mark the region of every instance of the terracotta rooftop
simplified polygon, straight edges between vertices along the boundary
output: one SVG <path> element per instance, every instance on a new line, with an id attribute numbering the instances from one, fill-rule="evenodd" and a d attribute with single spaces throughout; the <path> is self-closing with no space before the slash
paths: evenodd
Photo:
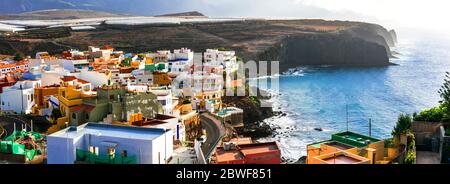
<path id="1" fill-rule="evenodd" d="M 252 144 L 240 145 L 241 151 L 244 155 L 251 154 L 263 153 L 268 152 L 280 150 L 275 142 L 269 142 L 267 143 L 258 143 Z"/>
<path id="2" fill-rule="evenodd" d="M 82 105 L 78 105 L 69 109 L 71 110 L 69 111 L 74 112 L 78 112 L 82 110 L 83 110 L 87 112 L 90 112 L 96 107 L 94 106 L 84 104 Z"/>
<path id="3" fill-rule="evenodd" d="M 238 150 L 225 150 L 222 148 L 217 148 L 216 155 L 215 154 L 217 162 L 221 162 L 237 160 L 242 160 L 244 159 L 244 155 Z"/>
<path id="4" fill-rule="evenodd" d="M 62 81 L 67 82 L 76 80 L 77 78 L 73 76 L 65 76 L 61 78 Z"/>

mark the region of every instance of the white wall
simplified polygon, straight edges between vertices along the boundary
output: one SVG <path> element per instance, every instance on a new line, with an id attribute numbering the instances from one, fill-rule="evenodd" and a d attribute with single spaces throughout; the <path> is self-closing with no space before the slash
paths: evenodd
<path id="1" fill-rule="evenodd" d="M 74 164 L 75 158 L 76 160 L 75 156 L 74 143 L 73 145 L 74 140 L 69 138 L 64 138 L 52 136 L 47 136 L 47 163 L 50 164 Z"/>
<path id="2" fill-rule="evenodd" d="M 1 104 L 2 110 L 9 111 L 13 111 L 17 113 L 27 113 L 25 114 L 31 113 L 31 108 L 34 104 L 34 89 L 32 88 L 33 89 L 16 90 L 4 91 L 1 95 L 2 102 Z"/>
<path id="3" fill-rule="evenodd" d="M 92 135 L 86 134 L 76 139 L 52 136 L 51 135 L 47 137 L 47 150 L 48 154 L 47 156 L 48 164 L 73 164 L 76 159 L 75 150 L 78 149 L 89 151 L 89 145 L 94 146 L 99 148 L 99 155 L 105 155 L 107 147 L 101 143 L 104 142 L 110 142 L 117 143 L 116 152 L 117 156 L 121 154 L 122 150 L 127 150 L 128 156 L 136 156 L 137 158 L 138 164 L 157 164 L 159 163 L 164 164 L 166 159 L 170 158 L 173 153 L 173 132 L 170 131 L 153 140 L 147 140 L 130 138 L 114 137 L 103 135 Z M 157 156 L 159 152 L 160 157 Z"/>
<path id="4" fill-rule="evenodd" d="M 76 77 L 80 79 L 88 81 L 95 87 L 101 86 L 103 85 L 107 85 L 109 77 L 106 74 L 97 72 L 98 71 L 88 71 L 88 69 L 82 69 L 80 72 L 75 74 L 75 78 Z"/>
<path id="5" fill-rule="evenodd" d="M 159 163 L 164 164 L 167 160 L 169 158 L 173 155 L 173 132 L 172 130 L 168 130 L 165 134 L 153 140 L 153 142 L 152 163 L 157 164 Z M 159 157 L 159 162 L 158 160 Z"/>

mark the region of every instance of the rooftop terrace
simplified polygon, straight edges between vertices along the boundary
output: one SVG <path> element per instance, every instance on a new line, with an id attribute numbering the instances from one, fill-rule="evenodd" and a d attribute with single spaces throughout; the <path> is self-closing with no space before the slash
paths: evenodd
<path id="1" fill-rule="evenodd" d="M 112 125 L 93 123 L 87 123 L 77 127 L 70 127 L 59 131 L 53 134 L 49 135 L 49 137 L 73 138 L 77 138 L 88 134 L 100 136 L 118 137 L 123 138 L 128 138 L 146 140 L 152 140 L 164 134 L 166 130 L 154 128 L 145 128 L 125 126 Z"/>
<path id="2" fill-rule="evenodd" d="M 364 147 L 372 143 L 378 142 L 381 141 L 381 140 L 371 137 L 359 134 L 352 132 L 344 132 L 340 133 L 334 134 L 332 136 L 332 140 L 335 141 L 347 144 L 348 145 L 356 147 Z"/>

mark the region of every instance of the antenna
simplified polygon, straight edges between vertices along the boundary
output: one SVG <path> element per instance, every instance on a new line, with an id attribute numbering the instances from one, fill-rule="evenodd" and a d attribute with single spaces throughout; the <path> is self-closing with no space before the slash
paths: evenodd
<path id="1" fill-rule="evenodd" d="M 349 121 L 349 119 L 348 115 L 349 117 L 348 108 L 348 104 L 346 104 L 346 130 L 348 133 L 349 129 L 349 125 L 348 127 Z"/>

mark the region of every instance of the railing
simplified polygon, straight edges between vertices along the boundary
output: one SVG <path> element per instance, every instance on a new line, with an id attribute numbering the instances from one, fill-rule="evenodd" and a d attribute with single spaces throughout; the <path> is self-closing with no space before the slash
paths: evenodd
<path id="1" fill-rule="evenodd" d="M 403 145 L 400 146 L 402 147 L 398 150 L 402 150 L 401 151 L 395 158 L 391 160 L 388 164 L 403 164 L 405 159 L 407 155 L 407 147 Z"/>
<path id="2" fill-rule="evenodd" d="M 99 155 L 83 150 L 77 149 L 76 152 L 76 161 L 89 163 L 94 164 L 137 164 L 137 157 L 135 156 L 127 157 L 116 155 Z"/>

